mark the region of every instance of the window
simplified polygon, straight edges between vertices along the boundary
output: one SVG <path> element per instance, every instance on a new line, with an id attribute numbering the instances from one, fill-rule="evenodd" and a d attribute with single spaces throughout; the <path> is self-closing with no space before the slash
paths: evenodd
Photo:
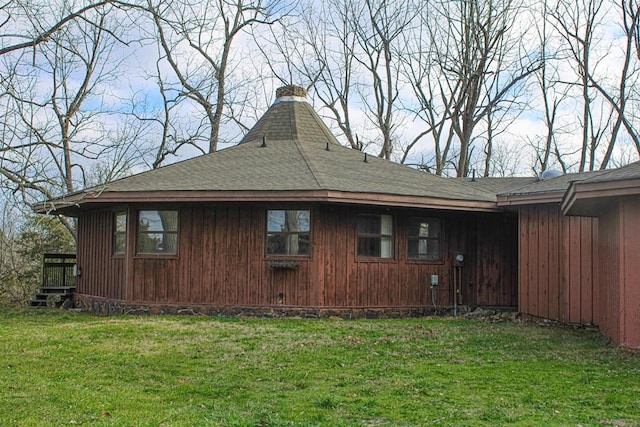
<path id="1" fill-rule="evenodd" d="M 359 215 L 357 219 L 357 226 L 358 256 L 362 257 L 393 258 L 393 219 L 391 215 L 368 215 Z"/>
<path id="2" fill-rule="evenodd" d="M 267 219 L 266 252 L 269 256 L 279 255 L 290 256 L 308 256 L 310 253 L 310 210 L 267 210 Z"/>
<path id="3" fill-rule="evenodd" d="M 113 254 L 121 255 L 126 253 L 127 223 L 127 216 L 126 212 L 116 212 L 113 216 Z"/>
<path id="4" fill-rule="evenodd" d="M 177 254 L 177 246 L 178 212 L 174 210 L 144 210 L 139 212 L 138 217 L 138 233 L 137 252 L 140 254 Z"/>
<path id="5" fill-rule="evenodd" d="M 408 223 L 408 258 L 429 261 L 440 261 L 442 257 L 441 232 L 441 221 L 438 219 L 425 219 L 411 218 Z"/>

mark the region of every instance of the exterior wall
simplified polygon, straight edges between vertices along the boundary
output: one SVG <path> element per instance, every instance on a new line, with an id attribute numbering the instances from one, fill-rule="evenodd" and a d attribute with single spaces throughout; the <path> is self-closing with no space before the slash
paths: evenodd
<path id="1" fill-rule="evenodd" d="M 119 300 L 126 298 L 127 281 L 126 268 L 126 260 L 123 256 L 117 257 L 112 256 L 112 213 L 107 211 L 94 213 L 78 221 L 77 236 L 78 241 L 77 250 L 77 264 L 81 270 L 81 276 L 76 279 L 76 292 L 91 295 L 100 295 L 107 298 Z"/>
<path id="2" fill-rule="evenodd" d="M 464 253 L 466 258 L 461 274 L 461 304 L 470 305 L 515 306 L 517 302 L 517 267 L 516 262 L 517 220 L 508 214 L 480 214 L 409 210 L 378 211 L 374 208 L 331 205 L 317 205 L 312 208 L 312 252 L 310 258 L 295 258 L 299 265 L 294 269 L 275 269 L 270 266 L 272 260 L 264 255 L 265 211 L 270 208 L 310 208 L 302 206 L 219 205 L 182 206 L 179 210 L 180 219 L 178 255 L 168 257 L 136 256 L 131 249 L 135 247 L 135 233 L 129 233 L 127 257 L 111 256 L 111 211 L 87 213 L 79 217 L 78 262 L 83 272 L 76 290 L 79 295 L 104 297 L 113 300 L 157 304 L 201 304 L 210 306 L 309 307 L 356 307 L 401 308 L 431 306 L 430 275 L 439 274 L 440 286 L 434 290 L 437 306 L 453 305 L 453 257 L 456 252 Z M 390 213 L 394 216 L 395 255 L 393 259 L 360 260 L 357 256 L 356 218 L 358 213 Z M 441 217 L 444 231 L 444 262 L 430 263 L 407 260 L 405 220 L 412 216 Z M 129 229 L 135 230 L 135 209 L 130 207 Z"/>
<path id="3" fill-rule="evenodd" d="M 640 200 L 627 200 L 612 204 L 600 218 L 601 251 L 602 255 L 600 264 L 601 268 L 600 295 L 601 328 L 604 334 L 611 338 L 615 344 L 640 349 L 640 280 Z"/>
<path id="4" fill-rule="evenodd" d="M 599 289 L 596 285 L 598 278 L 598 218 L 563 217 L 557 204 L 542 204 L 534 206 L 524 206 L 519 209 L 519 308 L 522 313 L 538 317 L 571 323 L 590 324 L 599 324 Z"/>

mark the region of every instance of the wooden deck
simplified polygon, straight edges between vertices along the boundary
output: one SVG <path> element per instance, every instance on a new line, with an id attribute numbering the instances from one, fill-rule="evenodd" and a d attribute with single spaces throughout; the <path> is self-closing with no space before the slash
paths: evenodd
<path id="1" fill-rule="evenodd" d="M 30 305 L 34 307 L 58 307 L 65 304 L 69 300 L 75 288 L 75 281 L 76 277 L 74 269 L 76 262 L 76 254 L 49 254 L 43 255 L 43 264 L 41 286 L 40 290 L 33 298 Z"/>

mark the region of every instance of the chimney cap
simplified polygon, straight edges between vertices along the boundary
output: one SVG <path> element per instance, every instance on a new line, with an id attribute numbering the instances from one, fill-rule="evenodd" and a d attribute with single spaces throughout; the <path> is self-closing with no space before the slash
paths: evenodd
<path id="1" fill-rule="evenodd" d="M 297 97 L 306 98 L 307 92 L 304 88 L 296 85 L 287 85 L 276 89 L 276 98 L 279 98 L 293 96 Z"/>

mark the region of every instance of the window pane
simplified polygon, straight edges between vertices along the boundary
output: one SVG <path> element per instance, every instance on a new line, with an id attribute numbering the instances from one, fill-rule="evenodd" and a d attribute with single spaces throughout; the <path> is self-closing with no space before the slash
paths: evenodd
<path id="1" fill-rule="evenodd" d="M 126 213 L 117 213 L 115 216 L 115 231 L 118 232 L 126 232 L 127 218 L 127 217 Z"/>
<path id="2" fill-rule="evenodd" d="M 162 252 L 174 254 L 177 253 L 177 234 L 173 233 L 171 234 L 166 234 L 163 236 L 163 240 L 160 246 Z"/>
<path id="3" fill-rule="evenodd" d="M 408 227 L 408 235 L 411 237 L 423 237 L 440 238 L 440 221 L 436 219 L 424 220 L 418 220 L 414 219 L 410 221 Z"/>
<path id="4" fill-rule="evenodd" d="M 358 255 L 365 257 L 380 257 L 380 239 L 375 237 L 358 237 Z"/>
<path id="5" fill-rule="evenodd" d="M 285 248 L 284 235 L 278 234 L 267 234 L 267 255 L 284 254 Z"/>
<path id="6" fill-rule="evenodd" d="M 309 255 L 309 234 L 292 234 L 270 233 L 267 236 L 267 255 Z"/>
<path id="7" fill-rule="evenodd" d="M 121 254 L 126 252 L 126 234 L 122 233 L 118 233 L 114 235 L 114 250 L 113 248 L 114 253 Z"/>
<path id="8" fill-rule="evenodd" d="M 436 239 L 409 239 L 408 244 L 408 254 L 409 258 L 417 259 L 434 260 L 441 260 L 440 245 L 440 241 Z"/>
<path id="9" fill-rule="evenodd" d="M 113 214 L 113 247 L 112 249 L 114 254 L 122 254 L 126 253 L 126 241 L 127 219 L 127 214 L 124 212 L 118 212 Z"/>
<path id="10" fill-rule="evenodd" d="M 162 234 L 155 234 L 141 233 L 139 236 L 139 240 L 138 244 L 139 248 L 139 252 L 148 253 L 153 253 L 160 252 L 161 247 L 162 243 Z"/>
<path id="11" fill-rule="evenodd" d="M 147 211 L 139 211 L 139 232 L 157 232 L 170 231 L 174 232 L 177 231 L 177 227 L 178 215 L 177 211 L 162 211 L 151 210 Z"/>
<path id="12" fill-rule="evenodd" d="M 267 210 L 267 219 L 266 250 L 266 255 L 281 255 L 298 256 L 310 255 L 310 210 Z"/>
<path id="13" fill-rule="evenodd" d="M 269 210 L 267 214 L 267 232 L 283 232 L 287 231 L 292 232 L 308 232 L 310 229 L 310 210 Z"/>
<path id="14" fill-rule="evenodd" d="M 441 220 L 436 218 L 422 219 L 414 219 L 409 220 L 408 227 L 408 245 L 407 249 L 408 257 L 412 259 L 417 259 L 437 261 L 442 259 L 441 248 Z"/>
<path id="15" fill-rule="evenodd" d="M 174 210 L 147 210 L 139 212 L 138 225 L 138 231 L 137 252 L 151 254 L 177 254 L 177 246 L 178 212 Z"/>
<path id="16" fill-rule="evenodd" d="M 143 253 L 177 253 L 177 234 L 171 233 L 172 234 L 154 233 L 139 233 L 138 252 Z"/>
<path id="17" fill-rule="evenodd" d="M 272 232 L 278 232 L 284 230 L 285 218 L 285 211 L 281 210 L 269 210 L 267 217 L 267 231 Z"/>
<path id="18" fill-rule="evenodd" d="M 358 249 L 358 255 L 364 257 L 391 258 L 394 256 L 393 227 L 393 217 L 390 215 L 374 215 L 359 215 L 357 219 Z"/>
<path id="19" fill-rule="evenodd" d="M 393 257 L 393 242 L 391 237 L 382 237 L 381 240 L 381 250 L 379 256 L 383 258 L 389 258 Z"/>
<path id="20" fill-rule="evenodd" d="M 427 241 L 427 257 L 428 259 L 437 260 L 441 259 L 440 242 L 440 241 L 435 239 L 431 239 Z"/>
<path id="21" fill-rule="evenodd" d="M 392 234 L 392 217 L 389 215 L 382 215 L 380 216 L 381 224 L 381 233 L 382 235 L 391 236 Z"/>
<path id="22" fill-rule="evenodd" d="M 380 234 L 380 216 L 376 215 L 362 215 L 358 216 L 357 223 L 357 230 L 358 234 Z"/>

